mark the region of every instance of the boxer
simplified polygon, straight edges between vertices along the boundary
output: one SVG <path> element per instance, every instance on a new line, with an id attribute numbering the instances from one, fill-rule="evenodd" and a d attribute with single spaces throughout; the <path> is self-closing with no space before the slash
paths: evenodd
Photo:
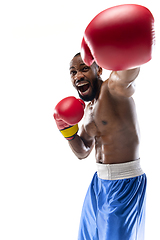
<path id="1" fill-rule="evenodd" d="M 70 74 L 72 84 L 77 91 L 81 100 L 72 97 L 68 97 L 69 104 L 65 101 L 64 105 L 60 103 L 56 106 L 54 116 L 58 127 L 61 132 L 68 141 L 72 150 L 79 160 L 88 157 L 94 147 L 97 168 L 87 192 L 82 210 L 78 238 L 78 240 L 144 240 L 145 211 L 146 193 L 146 184 L 147 178 L 140 165 L 139 145 L 140 141 L 140 134 L 135 105 L 134 101 L 132 97 L 135 91 L 135 81 L 139 74 L 141 68 L 136 65 L 147 63 L 151 58 L 153 15 L 144 7 L 137 5 L 121 5 L 106 10 L 95 17 L 87 27 L 82 42 L 82 51 L 74 56 L 70 63 Z M 112 68 L 113 70 L 107 80 L 103 81 L 101 77 L 102 73 L 102 67 L 108 69 Z M 84 106 L 83 101 L 88 102 L 85 112 L 82 126 L 78 133 L 78 123 L 81 119 L 84 112 Z M 73 123 L 71 113 L 78 109 L 78 113 L 75 113 L 76 118 Z M 123 34 L 119 42 L 116 35 L 122 30 Z M 128 25 L 130 25 L 130 31 L 135 31 L 127 35 Z M 128 43 L 129 38 L 132 44 Z M 125 26 L 127 21 L 127 31 Z M 141 22 L 145 18 L 147 19 Z"/>

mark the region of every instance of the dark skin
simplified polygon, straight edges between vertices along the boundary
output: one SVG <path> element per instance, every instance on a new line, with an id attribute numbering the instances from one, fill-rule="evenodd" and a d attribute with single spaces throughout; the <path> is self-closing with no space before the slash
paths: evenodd
<path id="1" fill-rule="evenodd" d="M 72 150 L 79 159 L 83 159 L 87 157 L 95 146 L 96 163 L 109 164 L 123 163 L 133 161 L 139 158 L 139 128 L 136 113 L 135 105 L 132 96 L 135 90 L 134 82 L 139 73 L 140 68 L 138 68 L 122 71 L 112 72 L 106 81 L 102 81 L 101 76 L 102 72 L 102 68 L 98 67 L 95 63 L 89 67 L 84 64 L 80 55 L 74 57 L 70 63 L 70 73 L 73 86 L 75 87 L 82 99 L 90 101 L 85 110 L 84 122 L 77 136 L 72 140 L 68 142 Z"/>

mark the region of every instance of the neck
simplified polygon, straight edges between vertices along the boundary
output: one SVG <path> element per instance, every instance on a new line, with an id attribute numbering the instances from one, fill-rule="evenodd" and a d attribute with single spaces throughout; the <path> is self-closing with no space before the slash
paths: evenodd
<path id="1" fill-rule="evenodd" d="M 97 100 L 99 97 L 100 92 L 101 88 L 103 82 L 101 78 L 99 78 L 97 84 L 97 92 L 95 97 L 91 102 L 91 104 L 94 104 Z"/>

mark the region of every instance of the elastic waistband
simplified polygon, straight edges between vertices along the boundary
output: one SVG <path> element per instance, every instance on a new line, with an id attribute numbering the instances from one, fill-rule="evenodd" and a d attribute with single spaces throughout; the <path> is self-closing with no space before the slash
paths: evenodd
<path id="1" fill-rule="evenodd" d="M 144 173 L 140 165 L 140 159 L 136 160 L 129 162 L 117 164 L 106 164 L 96 163 L 97 167 L 97 173 L 99 178 L 107 180 L 113 180 L 124 179 L 136 177 L 141 175 L 144 174 Z"/>

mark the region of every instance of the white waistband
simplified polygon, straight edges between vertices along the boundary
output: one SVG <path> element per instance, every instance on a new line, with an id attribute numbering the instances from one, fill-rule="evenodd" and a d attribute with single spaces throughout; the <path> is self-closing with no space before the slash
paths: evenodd
<path id="1" fill-rule="evenodd" d="M 97 173 L 99 178 L 107 180 L 113 180 L 124 179 L 136 177 L 141 175 L 145 173 L 143 171 L 141 168 L 140 163 L 140 159 L 139 159 L 137 160 L 136 160 L 129 162 L 117 164 L 106 164 L 96 163 L 97 167 Z"/>

